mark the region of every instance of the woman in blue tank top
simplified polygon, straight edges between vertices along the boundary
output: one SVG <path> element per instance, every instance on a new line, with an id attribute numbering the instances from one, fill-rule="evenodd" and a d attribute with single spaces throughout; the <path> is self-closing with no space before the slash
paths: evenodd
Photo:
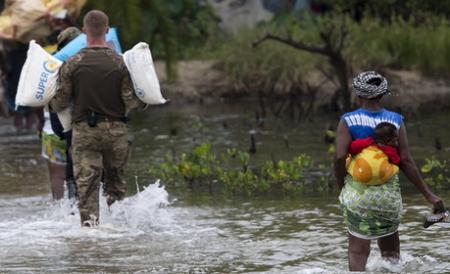
<path id="1" fill-rule="evenodd" d="M 342 116 L 337 129 L 335 164 L 335 170 L 336 182 L 341 192 L 339 197 L 345 221 L 348 228 L 348 262 L 350 271 L 364 271 L 370 251 L 370 244 L 372 239 L 376 239 L 383 258 L 396 262 L 400 256 L 400 246 L 398 230 L 402 208 L 402 203 L 399 185 L 398 176 L 394 176 L 382 185 L 365 185 L 355 180 L 346 171 L 346 160 L 350 143 L 354 140 L 373 136 L 374 129 L 379 123 L 386 122 L 395 125 L 398 131 L 398 148 L 401 160 L 399 167 L 407 177 L 436 209 L 444 208 L 444 204 L 440 198 L 431 192 L 424 182 L 417 167 L 410 154 L 405 126 L 401 115 L 383 108 L 379 100 L 388 92 L 386 79 L 376 72 L 370 71 L 359 74 L 353 81 L 353 87 L 361 107 L 353 112 L 346 113 Z"/>

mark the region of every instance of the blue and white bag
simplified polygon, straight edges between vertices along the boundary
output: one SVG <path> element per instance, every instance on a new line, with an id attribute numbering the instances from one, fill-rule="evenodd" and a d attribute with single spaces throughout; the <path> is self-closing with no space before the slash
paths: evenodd
<path id="1" fill-rule="evenodd" d="M 87 38 L 85 34 L 81 34 L 75 38 L 64 47 L 53 55 L 53 56 L 62 61 L 65 61 L 71 57 L 79 52 L 79 51 L 87 46 Z M 118 53 L 122 53 L 122 49 L 119 41 L 116 28 L 110 28 L 106 36 L 106 41 L 110 48 L 114 49 Z"/>

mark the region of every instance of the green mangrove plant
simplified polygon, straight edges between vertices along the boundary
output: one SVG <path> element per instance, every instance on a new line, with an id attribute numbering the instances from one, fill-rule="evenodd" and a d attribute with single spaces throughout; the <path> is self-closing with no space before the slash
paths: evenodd
<path id="1" fill-rule="evenodd" d="M 424 180 L 428 185 L 432 186 L 434 190 L 439 188 L 450 187 L 450 176 L 449 171 L 447 167 L 447 160 L 440 160 L 433 156 L 432 158 L 426 158 L 425 163 L 421 168 L 422 173 L 426 175 Z"/>
<path id="2" fill-rule="evenodd" d="M 315 168 L 313 161 L 309 156 L 302 154 L 288 161 L 284 160 L 275 161 L 273 160 L 266 161 L 262 166 L 252 166 L 250 154 L 234 148 L 229 149 L 224 153 L 218 155 L 212 151 L 211 145 L 207 143 L 203 143 L 193 148 L 190 152 L 184 153 L 179 157 L 167 157 L 164 162 L 150 169 L 150 174 L 154 177 L 160 178 L 164 183 L 176 185 L 185 184 L 192 188 L 196 185 L 205 185 L 211 188 L 212 184 L 216 184 L 223 190 L 232 195 L 243 195 L 247 196 L 262 195 L 273 193 L 281 193 L 288 195 L 303 193 L 307 181 L 313 181 L 321 186 L 311 187 L 311 189 L 320 191 L 328 189 L 327 182 L 319 178 L 316 180 L 307 180 L 306 173 Z"/>

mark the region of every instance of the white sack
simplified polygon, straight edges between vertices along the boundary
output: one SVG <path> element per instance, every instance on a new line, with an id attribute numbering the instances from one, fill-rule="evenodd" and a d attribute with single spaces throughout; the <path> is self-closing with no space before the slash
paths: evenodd
<path id="1" fill-rule="evenodd" d="M 33 40 L 29 43 L 29 49 L 27 53 L 27 58 L 21 72 L 16 98 L 16 106 L 20 106 L 39 107 L 44 106 L 54 97 L 56 90 L 56 82 L 59 69 L 62 65 L 63 62 L 55 58 L 49 54 Z"/>
<path id="2" fill-rule="evenodd" d="M 148 43 L 140 42 L 131 49 L 124 53 L 123 57 L 132 79 L 135 91 L 135 93 L 140 100 L 148 104 L 153 105 L 163 104 L 167 101 L 162 96 L 159 82 L 157 77 Z"/>
<path id="3" fill-rule="evenodd" d="M 72 124 L 72 119 L 71 108 L 69 107 L 62 111 L 57 113 L 58 118 L 63 128 L 63 132 L 67 132 L 71 130 L 72 129 L 71 122 Z"/>

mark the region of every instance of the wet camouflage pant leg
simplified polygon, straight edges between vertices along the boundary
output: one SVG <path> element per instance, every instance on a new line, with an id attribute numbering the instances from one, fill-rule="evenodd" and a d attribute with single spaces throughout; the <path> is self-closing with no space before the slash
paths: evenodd
<path id="1" fill-rule="evenodd" d="M 104 176 L 104 193 L 109 196 L 108 202 L 110 202 L 123 199 L 126 192 L 126 182 L 124 176 L 124 169 L 129 157 L 129 144 L 126 124 L 121 123 L 117 123 L 107 132 L 109 133 L 111 145 L 105 148 L 103 156 Z"/>
<path id="2" fill-rule="evenodd" d="M 115 200 L 122 199 L 126 191 L 126 182 L 124 179 L 124 167 L 127 161 L 129 152 L 129 144 L 127 136 L 127 128 L 126 124 L 118 122 L 100 122 L 96 127 L 92 128 L 85 123 L 75 124 L 73 128 L 73 135 L 72 154 L 74 165 L 74 172 L 78 190 L 80 216 L 83 225 L 87 221 L 92 221 L 97 222 L 99 218 L 99 203 L 98 201 L 100 180 L 103 172 L 105 184 L 105 192 L 113 197 Z"/>
<path id="3" fill-rule="evenodd" d="M 99 204 L 98 199 L 100 182 L 103 168 L 102 163 L 101 137 L 97 136 L 97 132 L 94 128 L 90 128 L 84 124 L 74 125 L 73 132 L 72 154 L 75 179 L 77 185 L 79 200 L 79 208 L 82 225 L 86 225 L 85 221 L 90 221 L 97 222 L 99 215 Z"/>

